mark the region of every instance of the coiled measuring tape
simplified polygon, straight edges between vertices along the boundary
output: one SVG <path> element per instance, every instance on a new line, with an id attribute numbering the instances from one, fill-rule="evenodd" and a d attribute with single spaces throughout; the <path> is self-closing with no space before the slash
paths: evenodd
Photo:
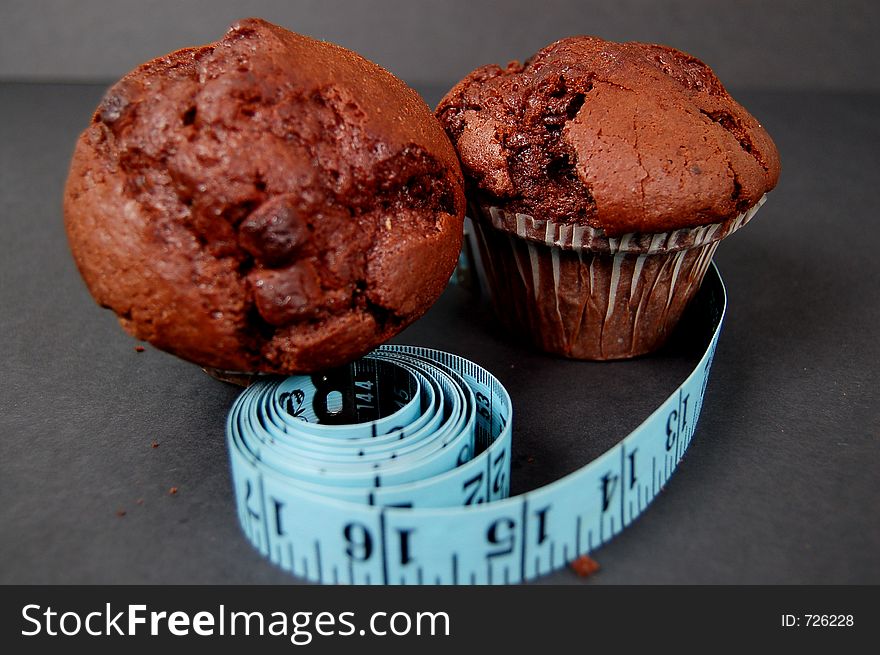
<path id="1" fill-rule="evenodd" d="M 414 346 L 386 345 L 346 367 L 323 375 L 265 379 L 250 385 L 236 401 L 228 415 L 227 434 L 239 521 L 248 539 L 261 553 L 283 569 L 313 582 L 367 584 L 493 584 L 525 581 L 553 571 L 615 537 L 647 507 L 669 478 L 693 438 L 726 306 L 726 291 L 713 263 L 699 293 L 708 295 L 709 326 L 705 351 L 689 376 L 643 423 L 608 451 L 578 470 L 546 486 L 509 498 L 513 409 L 507 391 L 493 375 L 473 362 L 449 353 Z"/>

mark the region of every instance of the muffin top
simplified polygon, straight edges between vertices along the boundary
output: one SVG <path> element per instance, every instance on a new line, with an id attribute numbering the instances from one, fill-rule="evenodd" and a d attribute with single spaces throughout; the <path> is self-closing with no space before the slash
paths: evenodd
<path id="1" fill-rule="evenodd" d="M 690 55 L 666 46 L 640 43 L 613 43 L 592 36 L 566 38 L 547 46 L 523 64 L 512 62 L 504 69 L 494 64 L 478 68 L 456 85 L 441 102 L 435 112 L 457 148 L 465 174 L 469 197 L 479 203 L 553 222 L 589 226 L 613 236 L 634 232 L 659 232 L 720 222 L 744 212 L 777 184 L 780 167 L 777 149 L 762 125 L 730 96 L 709 67 Z"/>
<path id="2" fill-rule="evenodd" d="M 419 95 L 384 69 L 343 48 L 298 35 L 256 18 L 236 22 L 220 42 L 170 53 L 136 68 L 108 91 L 77 144 L 64 196 L 65 222 L 75 261 L 96 301 L 118 313 L 122 325 L 135 336 L 199 364 L 228 370 L 288 373 L 317 370 L 341 364 L 368 352 L 422 314 L 442 292 L 459 254 L 464 206 L 463 181 L 454 148 Z"/>

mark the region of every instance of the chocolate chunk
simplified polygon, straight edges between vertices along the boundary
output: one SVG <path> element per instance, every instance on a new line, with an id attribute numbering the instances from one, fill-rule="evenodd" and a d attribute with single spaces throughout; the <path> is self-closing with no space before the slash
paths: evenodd
<path id="1" fill-rule="evenodd" d="M 283 269 L 270 269 L 253 271 L 250 276 L 254 291 L 254 298 L 258 311 L 265 321 L 276 326 L 283 326 L 295 320 L 313 317 L 321 310 L 322 291 L 319 277 L 315 267 L 310 261 L 302 261 Z"/>
<path id="2" fill-rule="evenodd" d="M 110 90 L 77 145 L 65 190 L 65 224 L 74 258 L 95 301 L 117 313 L 124 328 L 134 336 L 205 367 L 227 371 L 294 373 L 341 365 L 375 348 L 422 315 L 441 293 L 458 259 L 465 205 L 463 177 L 451 142 L 419 95 L 384 69 L 343 48 L 293 33 L 259 19 L 246 19 L 234 24 L 225 37 L 210 45 L 179 50 L 139 66 Z M 425 238 L 433 244 L 410 262 L 411 245 Z M 406 279 L 405 294 L 395 281 Z"/>
<path id="3" fill-rule="evenodd" d="M 279 266 L 289 261 L 300 247 L 309 239 L 309 227 L 296 208 L 296 197 L 289 194 L 275 197 L 261 205 L 242 222 L 239 228 L 239 244 L 259 261 L 271 266 Z"/>
<path id="4" fill-rule="evenodd" d="M 563 39 L 544 48 L 521 65 L 482 66 L 463 79 L 444 97 L 435 112 L 459 150 L 471 201 L 557 223 L 598 228 L 613 237 L 629 232 L 653 233 L 720 222 L 732 218 L 754 204 L 777 183 L 780 167 L 777 149 L 760 123 L 732 98 L 708 66 L 691 56 L 670 47 L 639 43 L 619 43 L 583 36 Z"/>

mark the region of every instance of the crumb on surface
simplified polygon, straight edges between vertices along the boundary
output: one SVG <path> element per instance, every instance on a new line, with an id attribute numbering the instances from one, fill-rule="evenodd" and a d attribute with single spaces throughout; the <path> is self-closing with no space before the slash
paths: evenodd
<path id="1" fill-rule="evenodd" d="M 154 449 L 159 447 L 159 443 L 157 440 L 153 440 L 151 443 L 151 448 L 153 448 Z"/>
<path id="2" fill-rule="evenodd" d="M 145 351 L 145 347 L 141 345 L 137 345 L 134 349 L 136 352 L 140 353 Z"/>
<path id="3" fill-rule="evenodd" d="M 580 577 L 586 578 L 595 573 L 600 569 L 599 563 L 587 555 L 582 555 L 570 563 L 571 569 Z"/>
<path id="4" fill-rule="evenodd" d="M 125 509 L 121 508 L 117 509 L 115 513 L 117 517 L 124 517 L 127 513 Z"/>
<path id="5" fill-rule="evenodd" d="M 169 495 L 176 495 L 178 492 L 178 487 L 175 486 L 171 486 L 169 490 Z"/>

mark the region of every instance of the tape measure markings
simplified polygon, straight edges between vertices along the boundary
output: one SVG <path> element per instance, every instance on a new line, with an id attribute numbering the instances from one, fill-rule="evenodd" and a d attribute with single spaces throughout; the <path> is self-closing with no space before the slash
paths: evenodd
<path id="1" fill-rule="evenodd" d="M 251 543 L 280 567 L 309 580 L 356 583 L 514 583 L 541 576 L 602 545 L 629 525 L 664 487 L 693 438 L 726 305 L 724 287 L 713 265 L 705 278 L 703 293 L 710 295 L 711 336 L 697 366 L 656 411 L 616 445 L 585 466 L 541 488 L 508 499 L 510 479 L 512 407 L 504 386 L 485 369 L 453 354 L 412 346 L 387 345 L 330 377 L 259 381 L 244 391 L 229 412 L 227 432 L 240 524 Z M 320 419 L 358 421 L 349 425 L 314 423 Z"/>

